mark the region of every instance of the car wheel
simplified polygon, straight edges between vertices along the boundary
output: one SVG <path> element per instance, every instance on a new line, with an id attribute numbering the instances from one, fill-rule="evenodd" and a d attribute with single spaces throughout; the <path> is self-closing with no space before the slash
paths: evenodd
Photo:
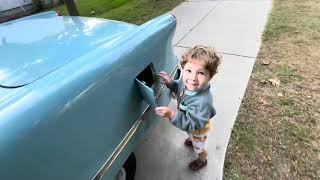
<path id="1" fill-rule="evenodd" d="M 134 178 L 136 170 L 136 158 L 134 153 L 131 153 L 130 155 L 123 166 L 124 170 L 125 168 L 126 176 L 126 180 L 134 180 Z"/>
<path id="2" fill-rule="evenodd" d="M 134 180 L 135 173 L 136 169 L 136 160 L 134 152 L 133 154 L 132 152 L 126 161 L 123 166 L 118 172 L 115 179 L 118 180 Z"/>

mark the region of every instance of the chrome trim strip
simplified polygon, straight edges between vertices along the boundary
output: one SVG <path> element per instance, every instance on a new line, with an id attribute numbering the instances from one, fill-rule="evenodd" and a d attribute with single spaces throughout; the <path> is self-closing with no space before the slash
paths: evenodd
<path id="1" fill-rule="evenodd" d="M 162 85 L 160 89 L 156 95 L 155 96 L 156 99 L 158 99 L 163 91 L 164 91 L 165 85 Z M 170 74 L 169 77 L 170 75 L 171 79 L 174 74 L 174 72 L 176 72 L 179 66 L 178 63 Z M 179 79 L 181 77 L 180 75 Z"/>
<path id="2" fill-rule="evenodd" d="M 93 180 L 99 180 L 107 171 L 110 167 L 121 152 L 125 146 L 137 130 L 139 127 L 142 121 L 142 118 L 146 111 L 148 110 L 149 106 L 147 106 L 145 110 L 144 110 L 142 114 L 131 128 L 124 138 L 115 150 L 111 155 L 111 157 L 104 163 L 102 167 L 94 177 Z M 156 95 L 155 96 L 156 99 L 158 100 L 160 97 L 163 91 L 164 91 L 165 85 L 162 85 L 160 89 Z M 179 66 L 178 63 L 174 68 L 172 72 L 170 73 L 170 77 L 172 77 L 177 70 Z"/>

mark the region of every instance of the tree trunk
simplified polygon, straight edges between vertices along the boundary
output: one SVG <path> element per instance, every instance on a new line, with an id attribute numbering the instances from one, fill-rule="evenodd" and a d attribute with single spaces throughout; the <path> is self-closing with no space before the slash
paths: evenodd
<path id="1" fill-rule="evenodd" d="M 79 13 L 74 1 L 75 0 L 64 0 L 64 2 L 66 6 L 70 16 L 79 16 Z"/>

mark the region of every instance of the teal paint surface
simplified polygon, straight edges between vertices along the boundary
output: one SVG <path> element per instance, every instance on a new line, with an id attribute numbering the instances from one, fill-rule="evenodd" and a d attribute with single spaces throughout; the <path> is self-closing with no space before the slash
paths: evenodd
<path id="1" fill-rule="evenodd" d="M 135 80 L 139 90 L 140 94 L 145 102 L 151 106 L 152 108 L 156 108 L 157 107 L 157 103 L 155 99 L 155 95 L 153 90 L 149 87 L 147 86 L 142 82 L 137 79 Z"/>
<path id="2" fill-rule="evenodd" d="M 23 60 L 19 59 L 20 55 L 12 49 L 7 51 L 17 54 L 11 55 L 4 51 L 10 59 L 1 59 L 0 70 L 1 74 L 0 105 L 0 179 L 75 179 L 80 180 L 92 179 L 103 165 L 107 161 L 133 125 L 148 106 L 141 98 L 134 79 L 148 65 L 153 63 L 155 73 L 164 70 L 171 73 L 178 62 L 172 48 L 172 38 L 176 25 L 176 20 L 172 15 L 166 14 L 139 26 L 129 25 L 124 28 L 121 23 L 112 24 L 111 27 L 118 27 L 112 31 L 107 29 L 109 21 L 101 19 L 96 19 L 98 28 L 88 19 L 79 17 L 80 22 L 86 22 L 85 26 L 92 26 L 92 32 L 99 32 L 86 42 L 78 39 L 60 47 L 52 45 L 46 47 L 44 42 L 41 51 L 34 51 Z M 105 173 L 105 177 L 113 177 L 127 157 L 155 123 L 156 116 L 151 108 L 143 116 L 144 120 L 139 129 L 129 141 L 109 170 Z M 9 22 L 6 26 L 12 26 L 23 21 L 34 22 L 29 19 L 47 18 L 47 20 L 64 18 L 70 20 L 69 17 L 57 17 L 51 14 L 45 13 Z M 165 106 L 171 98 L 168 91 L 164 91 L 157 103 Z M 49 58 L 42 65 L 32 64 L 39 55 L 44 59 Z M 151 89 L 156 93 L 160 90 L 162 84 L 155 82 Z M 26 45 L 17 39 L 19 46 L 29 45 L 33 48 L 32 40 L 25 40 Z M 28 29 L 13 28 L 18 36 Z M 46 57 L 44 52 L 56 51 L 57 60 L 50 53 Z M 1 37 L 11 37 L 4 33 L 3 26 L 0 32 Z M 8 45 L 10 41 L 1 44 L 1 48 Z M 41 28 L 45 31 L 50 25 Z M 57 35 L 56 38 L 49 39 L 58 41 Z M 37 25 L 32 23 L 29 28 Z M 110 35 L 103 34 L 106 30 Z M 65 54 L 70 51 L 75 54 Z M 38 38 L 36 42 L 44 40 Z M 63 32 L 72 32 L 67 30 Z"/>
<path id="3" fill-rule="evenodd" d="M 34 81 L 47 74 L 59 68 L 81 56 L 86 54 L 105 43 L 113 43 L 118 39 L 130 32 L 136 26 L 129 24 L 115 21 L 81 17 L 68 17 L 62 16 L 44 17 L 40 16 L 39 18 L 30 18 L 23 21 L 19 21 L 0 24 L 0 55 L 1 53 L 0 70 L 1 74 L 0 79 L 0 85 L 9 87 L 22 86 Z"/>

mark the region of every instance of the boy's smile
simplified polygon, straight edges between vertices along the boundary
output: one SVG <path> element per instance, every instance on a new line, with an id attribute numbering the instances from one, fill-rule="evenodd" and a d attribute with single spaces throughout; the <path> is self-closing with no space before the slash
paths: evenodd
<path id="1" fill-rule="evenodd" d="M 205 87 L 211 79 L 209 71 L 206 68 L 205 70 L 205 66 L 204 62 L 200 62 L 195 60 L 194 61 L 190 61 L 185 64 L 183 69 L 182 78 L 187 90 L 192 91 L 197 91 Z"/>

